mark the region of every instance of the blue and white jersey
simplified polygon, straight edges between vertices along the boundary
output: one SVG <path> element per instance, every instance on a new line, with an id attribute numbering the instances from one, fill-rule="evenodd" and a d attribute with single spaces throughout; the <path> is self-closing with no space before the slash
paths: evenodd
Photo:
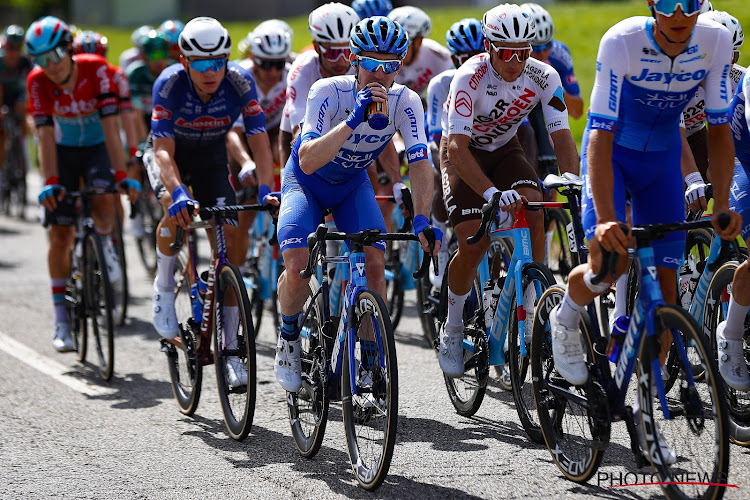
<path id="1" fill-rule="evenodd" d="M 575 96 L 580 96 L 580 89 L 577 78 L 574 71 L 573 59 L 569 49 L 565 44 L 557 40 L 552 40 L 552 46 L 549 53 L 547 62 L 557 71 L 561 79 L 562 86 L 566 93 Z"/>
<path id="2" fill-rule="evenodd" d="M 680 144 L 679 126 L 682 112 L 700 84 L 706 82 L 705 110 L 709 125 L 729 124 L 729 108 L 731 97 L 729 74 L 731 66 L 732 44 L 730 33 L 717 22 L 701 19 L 697 22 L 688 48 L 673 60 L 660 49 L 653 37 L 653 18 L 639 16 L 624 20 L 612 27 L 601 40 L 597 57 L 597 71 L 591 98 L 588 128 L 614 132 L 616 145 L 638 151 L 664 151 Z"/>
<path id="3" fill-rule="evenodd" d="M 382 130 L 374 130 L 365 121 L 354 130 L 332 161 L 316 171 L 314 175 L 332 184 L 341 184 L 358 175 L 376 159 L 397 131 L 403 137 L 408 163 L 428 158 L 424 128 L 424 112 L 420 98 L 415 92 L 400 84 L 393 84 L 388 93 L 388 108 L 389 124 Z M 305 142 L 325 135 L 328 131 L 345 121 L 355 106 L 356 99 L 355 76 L 338 76 L 317 81 L 311 86 L 302 128 L 300 141 L 295 142 L 290 159 L 299 164 L 298 150 L 300 145 Z"/>
<path id="4" fill-rule="evenodd" d="M 742 75 L 731 105 L 731 128 L 735 146 L 735 156 L 745 168 L 750 168 L 750 108 L 746 104 L 746 95 L 750 95 L 750 78 L 747 78 L 747 72 Z"/>
<path id="5" fill-rule="evenodd" d="M 431 141 L 436 141 L 442 136 L 442 123 L 443 115 L 448 113 L 445 105 L 449 95 L 450 88 L 450 84 L 456 72 L 456 69 L 449 69 L 432 78 L 427 88 L 427 138 Z"/>

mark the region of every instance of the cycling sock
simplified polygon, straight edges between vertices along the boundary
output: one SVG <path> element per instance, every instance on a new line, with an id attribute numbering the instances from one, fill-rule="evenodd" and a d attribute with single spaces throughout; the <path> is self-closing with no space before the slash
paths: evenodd
<path id="1" fill-rule="evenodd" d="M 227 349 L 235 349 L 238 347 L 237 336 L 239 324 L 239 310 L 238 306 L 228 306 L 224 305 L 222 308 L 222 312 L 224 339 L 224 344 Z"/>
<path id="2" fill-rule="evenodd" d="M 563 300 L 558 308 L 557 317 L 558 323 L 569 329 L 577 329 L 580 321 L 580 314 L 584 311 L 585 307 L 577 304 L 573 301 L 569 294 L 569 290 L 566 290 Z"/>
<path id="3" fill-rule="evenodd" d="M 377 353 L 377 340 L 360 340 L 361 358 L 362 360 L 361 365 L 363 369 L 369 370 L 374 364 L 375 357 Z"/>
<path id="4" fill-rule="evenodd" d="M 726 325 L 724 331 L 724 337 L 729 340 L 738 340 L 742 339 L 744 331 L 744 321 L 750 306 L 745 306 L 741 305 L 735 301 L 734 295 L 731 295 L 726 320 Z"/>
<path id="5" fill-rule="evenodd" d="M 66 308 L 65 289 L 67 280 L 64 278 L 51 278 L 51 286 L 53 302 L 55 322 L 68 322 L 69 320 L 68 313 Z"/>
<path id="6" fill-rule="evenodd" d="M 470 292 L 463 295 L 458 295 L 453 292 L 449 285 L 448 290 L 448 312 L 447 316 L 446 329 L 451 332 L 455 333 L 463 330 L 463 310 L 466 299 Z"/>
<path id="7" fill-rule="evenodd" d="M 171 256 L 165 255 L 157 248 L 156 252 L 157 254 L 157 272 L 155 284 L 160 291 L 168 291 L 173 289 L 175 285 L 174 274 L 174 264 L 178 258 L 178 254 Z"/>
<path id="8" fill-rule="evenodd" d="M 618 278 L 616 282 L 615 299 L 615 306 L 613 312 L 613 319 L 627 314 L 627 309 L 626 305 L 627 299 L 627 290 L 628 274 L 624 274 Z"/>
<path id="9" fill-rule="evenodd" d="M 300 313 L 298 313 L 292 316 L 287 316 L 281 313 L 282 323 L 280 330 L 280 334 L 283 339 L 289 341 L 295 341 L 299 338 L 298 321 Z"/>

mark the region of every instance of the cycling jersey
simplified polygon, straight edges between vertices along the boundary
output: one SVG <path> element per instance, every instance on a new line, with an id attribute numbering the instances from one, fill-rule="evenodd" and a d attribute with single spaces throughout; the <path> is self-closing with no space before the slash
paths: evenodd
<path id="1" fill-rule="evenodd" d="M 424 99 L 427 87 L 432 78 L 446 70 L 453 68 L 452 61 L 449 50 L 432 39 L 424 38 L 418 54 L 409 65 L 402 65 L 401 69 L 394 81 L 411 89 Z"/>
<path id="2" fill-rule="evenodd" d="M 117 87 L 112 78 L 112 69 L 102 57 L 92 54 L 81 54 L 73 57 L 78 69 L 76 85 L 72 91 L 64 90 L 53 82 L 45 75 L 40 67 L 36 67 L 28 74 L 27 83 L 29 98 L 28 111 L 33 116 L 37 126 L 54 125 L 56 144 L 67 146 L 90 146 L 104 143 L 104 135 L 100 120 L 105 117 L 118 114 L 118 104 Z"/>
<path id="3" fill-rule="evenodd" d="M 388 91 L 388 104 L 389 124 L 382 130 L 374 130 L 365 122 L 359 125 L 349 137 L 333 160 L 312 174 L 332 184 L 344 183 L 368 167 L 379 155 L 397 131 L 403 137 L 407 160 L 410 164 L 418 160 L 427 159 L 427 152 L 423 121 L 424 113 L 419 96 L 411 90 L 401 85 L 393 84 Z M 298 151 L 300 144 L 324 135 L 330 130 L 345 120 L 355 107 L 356 93 L 354 76 L 340 76 L 325 79 L 315 83 L 310 90 L 307 109 L 301 132 L 301 140 L 294 143 L 290 160 L 298 164 Z"/>
<path id="4" fill-rule="evenodd" d="M 286 81 L 291 65 L 287 64 L 282 73 L 281 78 L 278 83 L 271 88 L 267 94 L 262 91 L 260 87 L 256 85 L 257 98 L 263 110 L 267 130 L 272 130 L 279 127 L 286 99 Z M 249 73 L 253 75 L 253 63 L 252 59 L 245 59 L 237 63 Z M 237 121 L 234 126 L 242 125 Z"/>
<path id="5" fill-rule="evenodd" d="M 427 88 L 427 139 L 430 141 L 438 141 L 442 133 L 442 122 L 445 111 L 445 103 L 448 97 L 450 88 L 450 84 L 455 74 L 456 69 L 449 69 L 432 78 Z"/>
<path id="6" fill-rule="evenodd" d="M 612 27 L 602 38 L 597 57 L 597 69 L 591 100 L 588 128 L 615 132 L 615 144 L 637 151 L 660 151 L 679 146 L 681 140 L 678 126 L 683 109 L 703 81 L 708 91 L 706 97 L 706 115 L 710 125 L 728 124 L 728 110 L 731 97 L 728 77 L 731 64 L 732 44 L 729 32 L 716 22 L 699 19 L 694 29 L 690 44 L 685 51 L 673 59 L 664 54 L 653 38 L 653 18 L 639 16 L 624 20 Z"/>
<path id="7" fill-rule="evenodd" d="M 121 68 L 111 66 L 112 73 L 111 77 L 115 85 L 117 93 L 119 109 L 121 112 L 127 110 L 132 110 L 133 108 L 130 88 L 126 74 Z"/>
<path id="8" fill-rule="evenodd" d="M 730 125 L 734 139 L 735 151 L 735 156 L 746 169 L 750 169 L 750 107 L 746 106 L 746 95 L 750 95 L 750 80 L 744 73 L 741 77 L 732 101 L 731 112 L 731 121 Z"/>
<path id="9" fill-rule="evenodd" d="M 683 112 L 683 121 L 681 124 L 686 130 L 686 135 L 689 137 L 698 131 L 704 128 L 706 120 L 705 105 L 705 92 L 702 86 L 699 86 Z M 732 94 L 734 94 L 739 84 L 740 79 L 746 69 L 735 63 L 730 71 L 730 81 Z"/>
<path id="10" fill-rule="evenodd" d="M 2 55 L 2 51 L 0 51 L 0 93 L 3 97 L 0 107 L 4 105 L 12 108 L 16 103 L 25 101 L 26 97 L 26 79 L 33 66 L 29 58 L 25 56 L 20 57 L 15 67 L 11 68 L 7 66 Z"/>
<path id="11" fill-rule="evenodd" d="M 505 82 L 491 65 L 489 54 L 484 53 L 473 56 L 458 69 L 451 83 L 447 109 L 442 125 L 443 136 L 447 137 L 451 134 L 470 135 L 470 147 L 493 151 L 508 143 L 515 134 L 522 121 L 537 103 L 541 103 L 549 133 L 568 128 L 568 116 L 559 75 L 549 64 L 533 59 L 528 59 L 521 75 L 513 82 Z"/>
<path id="12" fill-rule="evenodd" d="M 153 87 L 157 76 L 152 75 L 147 66 L 145 61 L 141 60 L 135 60 L 126 70 L 128 82 L 132 96 L 133 107 L 141 112 L 146 119 L 147 127 L 151 127 L 149 118 L 152 112 L 152 95 Z"/>
<path id="13" fill-rule="evenodd" d="M 573 61 L 572 56 L 567 46 L 563 43 L 557 40 L 553 40 L 551 48 L 548 57 L 548 62 L 559 74 L 564 91 L 573 96 L 580 96 L 580 88 L 574 70 Z"/>
<path id="14" fill-rule="evenodd" d="M 137 47 L 132 47 L 122 52 L 119 58 L 119 66 L 127 71 L 131 64 L 137 61 L 142 61 L 143 59 L 142 55 L 140 51 Z"/>
<path id="15" fill-rule="evenodd" d="M 313 84 L 317 81 L 323 78 L 320 70 L 319 57 L 318 51 L 310 50 L 300 54 L 290 68 L 286 81 L 287 86 L 286 93 L 286 101 L 284 112 L 289 115 L 289 123 L 284 125 L 289 127 L 289 131 L 282 127 L 281 130 L 287 132 L 292 132 L 293 127 L 300 125 L 305 115 L 305 110 L 309 92 Z M 355 70 L 351 67 L 345 75 L 353 75 Z"/>
<path id="16" fill-rule="evenodd" d="M 208 103 L 203 103 L 193 88 L 192 83 L 184 67 L 180 64 L 174 64 L 163 71 L 155 82 L 153 88 L 152 133 L 155 138 L 164 137 L 196 147 L 224 141 L 226 134 L 240 114 L 243 118 L 245 131 L 248 136 L 266 131 L 263 113 L 257 97 L 254 81 L 251 75 L 237 64 L 230 62 L 227 66 L 226 75 Z"/>

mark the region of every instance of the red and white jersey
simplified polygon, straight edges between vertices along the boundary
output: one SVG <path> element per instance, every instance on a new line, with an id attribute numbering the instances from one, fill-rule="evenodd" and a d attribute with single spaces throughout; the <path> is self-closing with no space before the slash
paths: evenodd
<path id="1" fill-rule="evenodd" d="M 112 74 L 111 78 L 115 84 L 117 91 L 119 107 L 120 111 L 131 110 L 133 109 L 131 98 L 131 94 L 128 80 L 126 75 L 122 68 L 111 66 Z"/>
<path id="2" fill-rule="evenodd" d="M 270 131 L 278 127 L 281 122 L 286 99 L 286 80 L 292 64 L 287 63 L 283 71 L 279 82 L 270 89 L 268 93 L 264 93 L 256 81 L 256 85 L 257 99 L 262 107 L 266 122 L 266 129 Z M 252 75 L 254 66 L 253 60 L 249 58 L 238 61 L 238 64 L 245 69 Z M 242 119 L 240 116 L 233 126 L 236 127 L 243 127 Z"/>
<path id="3" fill-rule="evenodd" d="M 286 117 L 282 121 L 281 131 L 292 132 L 292 127 L 300 125 L 304 118 L 308 96 L 313 83 L 323 78 L 320 70 L 319 55 L 317 51 L 313 50 L 309 50 L 300 54 L 293 63 L 288 73 L 286 80 L 286 103 L 284 109 L 284 114 L 288 114 L 289 123 L 286 123 Z M 351 67 L 345 75 L 353 75 L 355 70 Z"/>
<path id="4" fill-rule="evenodd" d="M 449 50 L 432 39 L 424 38 L 419 52 L 414 60 L 408 66 L 403 65 L 395 80 L 396 83 L 406 86 L 418 94 L 424 101 L 428 84 L 433 77 L 449 69 L 453 69 L 453 64 Z"/>
<path id="5" fill-rule="evenodd" d="M 521 75 L 513 82 L 504 81 L 491 65 L 489 54 L 483 53 L 471 58 L 458 69 L 451 83 L 447 105 L 447 113 L 442 120 L 443 136 L 448 137 L 451 133 L 471 136 L 470 146 L 491 152 L 508 143 L 515 134 L 522 121 L 531 111 L 537 103 L 541 104 L 549 133 L 569 128 L 567 109 L 564 102 L 561 80 L 557 72 L 548 63 L 529 58 Z"/>
<path id="6" fill-rule="evenodd" d="M 681 126 L 685 128 L 688 137 L 704 128 L 706 123 L 705 100 L 705 91 L 703 86 L 699 86 L 683 112 Z M 735 63 L 729 72 L 731 90 L 731 94 L 734 95 L 743 73 L 745 72 L 745 68 Z"/>

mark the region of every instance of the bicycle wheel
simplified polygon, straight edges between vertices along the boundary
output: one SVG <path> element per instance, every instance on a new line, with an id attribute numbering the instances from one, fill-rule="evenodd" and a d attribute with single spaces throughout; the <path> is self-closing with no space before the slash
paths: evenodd
<path id="1" fill-rule="evenodd" d="M 138 249 L 141 260 L 148 274 L 151 276 L 155 275 L 157 264 L 156 243 L 156 235 L 157 227 L 163 215 L 163 208 L 153 192 L 148 181 L 144 182 L 144 190 L 137 202 L 138 210 L 142 216 L 144 236 L 136 239 Z"/>
<path id="2" fill-rule="evenodd" d="M 610 435 L 610 424 L 607 397 L 599 382 L 590 377 L 584 387 L 572 386 L 556 371 L 553 360 L 549 316 L 554 307 L 562 301 L 566 289 L 558 285 L 554 285 L 547 289 L 537 303 L 531 352 L 532 387 L 542 435 L 553 460 L 565 477 L 576 482 L 585 482 L 596 472 L 602 460 Z M 596 360 L 587 329 L 589 319 L 583 316 L 581 325 L 584 330 L 584 351 L 588 364 Z"/>
<path id="3" fill-rule="evenodd" d="M 538 298 L 550 285 L 555 284 L 555 280 L 548 268 L 542 264 L 533 262 L 524 266 L 522 273 L 522 285 L 524 293 L 525 325 L 526 332 L 519 332 L 517 314 L 511 314 L 509 324 L 509 368 L 513 395 L 517 412 L 523 428 L 533 441 L 540 444 L 544 443 L 535 406 L 533 390 L 531 383 L 531 372 L 529 368 L 532 330 Z M 520 350 L 521 342 L 526 342 L 526 356 L 522 356 Z M 517 311 L 516 300 L 514 295 L 510 310 Z"/>
<path id="4" fill-rule="evenodd" d="M 389 278 L 386 279 L 386 296 L 388 304 L 388 310 L 392 326 L 395 331 L 400 321 L 402 315 L 404 302 L 404 291 L 401 273 L 401 267 L 400 252 L 404 251 L 406 252 L 410 251 L 406 245 L 396 248 L 398 242 L 391 242 L 386 248 L 387 253 L 385 267 L 388 272 Z"/>
<path id="5" fill-rule="evenodd" d="M 343 358 L 342 407 L 344 426 L 351 466 L 360 485 L 369 491 L 380 487 L 388 472 L 395 444 L 398 413 L 398 376 L 395 343 L 389 317 L 385 312 L 385 304 L 379 294 L 365 289 L 357 298 L 354 317 L 349 319 L 354 326 L 354 337 L 347 336 Z M 351 366 L 349 353 L 353 354 L 355 366 Z M 352 340 L 356 345 L 349 345 Z"/>
<path id="6" fill-rule="evenodd" d="M 116 247 L 120 269 L 121 278 L 112 284 L 114 308 L 112 313 L 116 326 L 120 326 L 124 325 L 127 312 L 127 308 L 129 300 L 129 286 L 127 272 L 127 267 L 124 244 L 122 225 L 119 216 L 115 215 L 115 229 L 112 235 L 112 244 Z"/>
<path id="7" fill-rule="evenodd" d="M 569 242 L 567 228 L 571 222 L 570 217 L 563 209 L 551 209 L 546 212 L 547 218 L 547 231 L 552 233 L 552 239 L 548 241 L 547 256 L 548 254 L 548 268 L 555 274 L 559 275 L 563 282 L 567 282 L 567 277 L 575 265 Z"/>
<path id="8" fill-rule="evenodd" d="M 474 415 L 481 405 L 485 394 L 489 373 L 489 349 L 484 324 L 484 315 L 481 299 L 481 285 L 477 277 L 465 303 L 463 312 L 464 328 L 464 374 L 459 378 L 453 378 L 443 375 L 449 397 L 458 414 L 468 417 Z M 439 309 L 441 325 L 447 320 L 448 295 L 448 280 L 444 279 L 442 283 Z M 455 256 L 455 251 L 451 258 Z"/>
<path id="9" fill-rule="evenodd" d="M 710 332 L 710 349 L 713 354 L 714 363 L 719 363 L 716 348 L 716 329 L 719 323 L 725 319 L 728 308 L 732 281 L 735 271 L 738 266 L 737 262 L 730 261 L 717 270 L 710 284 L 706 299 L 706 308 L 704 314 L 704 321 L 703 332 Z M 726 384 L 722 384 L 728 411 L 730 439 L 739 445 L 746 446 L 750 445 L 750 398 L 748 392 L 740 392 L 733 389 Z M 749 360 L 750 352 L 750 333 L 748 320 L 746 317 L 744 334 L 745 358 Z"/>
<path id="10" fill-rule="evenodd" d="M 76 348 L 76 357 L 79 362 L 84 362 L 87 354 L 87 323 L 86 318 L 83 274 L 81 270 L 82 261 L 71 252 L 71 273 L 67 280 L 65 293 L 66 307 L 71 326 L 71 332 Z"/>
<path id="11" fill-rule="evenodd" d="M 218 391 L 227 430 L 233 439 L 240 441 L 246 438 L 251 428 L 254 416 L 256 392 L 256 364 L 255 337 L 249 299 L 239 270 L 230 263 L 219 269 L 216 285 L 214 331 L 213 336 L 214 354 Z M 230 385 L 227 363 L 240 364 L 247 372 L 247 383 L 234 387 Z M 238 316 L 235 320 L 230 312 L 232 307 L 236 309 Z M 230 341 L 234 337 L 236 342 Z"/>
<path id="12" fill-rule="evenodd" d="M 202 384 L 202 366 L 198 361 L 197 337 L 199 334 L 198 327 L 193 318 L 193 312 L 191 292 L 193 285 L 189 264 L 181 253 L 175 271 L 175 306 L 180 334 L 181 348 L 169 343 L 163 343 L 167 355 L 170 378 L 173 393 L 181 413 L 191 416 L 197 408 L 200 396 Z"/>
<path id="13" fill-rule="evenodd" d="M 263 300 L 261 299 L 260 282 L 260 276 L 257 264 L 257 258 L 251 257 L 247 259 L 244 267 L 243 278 L 250 301 L 250 309 L 252 312 L 254 330 L 257 336 L 259 334 L 262 321 L 263 311 Z"/>
<path id="14" fill-rule="evenodd" d="M 327 357 L 323 332 L 322 295 L 317 295 L 314 303 L 312 298 L 320 288 L 314 275 L 309 282 L 310 294 L 303 309 L 303 315 L 306 315 L 300 334 L 300 348 L 302 387 L 298 393 L 289 393 L 287 399 L 290 425 L 295 444 L 301 456 L 311 459 L 319 451 L 325 433 L 328 415 L 329 401 L 326 395 L 325 381 L 327 377 L 328 369 Z"/>
<path id="15" fill-rule="evenodd" d="M 497 239 L 492 241 L 488 250 L 488 261 L 490 264 L 490 276 L 495 280 L 504 280 L 508 275 L 510 263 L 512 259 L 514 244 L 513 240 L 508 238 Z M 512 387 L 509 366 L 506 358 L 506 363 L 502 365 L 497 365 L 494 367 L 497 378 L 501 388 L 507 391 L 512 391 Z"/>
<path id="16" fill-rule="evenodd" d="M 100 238 L 93 232 L 84 236 L 84 270 L 86 310 L 86 314 L 89 320 L 100 374 L 107 382 L 111 378 L 114 367 L 114 324 L 112 314 L 114 306 L 112 289 L 109 281 Z"/>
<path id="17" fill-rule="evenodd" d="M 726 483 L 729 461 L 729 441 L 727 413 L 723 395 L 723 390 L 713 358 L 706 346 L 705 336 L 700 333 L 698 324 L 687 312 L 678 306 L 666 305 L 655 310 L 654 318 L 657 329 L 671 330 L 675 342 L 682 338 L 694 349 L 705 374 L 703 383 L 689 384 L 684 367 L 688 362 L 685 357 L 677 382 L 666 395 L 666 408 L 651 396 L 654 377 L 661 377 L 661 369 L 652 365 L 651 360 L 658 347 L 658 340 L 645 339 L 639 348 L 638 381 L 638 394 L 640 405 L 640 413 L 638 417 L 643 432 L 646 454 L 661 482 L 661 486 L 668 498 L 691 498 L 718 499 L 722 497 L 725 489 L 721 484 Z M 677 458 L 677 462 L 670 465 L 660 444 L 660 439 L 669 446 Z M 667 408 L 669 412 L 669 419 L 664 415 Z"/>

